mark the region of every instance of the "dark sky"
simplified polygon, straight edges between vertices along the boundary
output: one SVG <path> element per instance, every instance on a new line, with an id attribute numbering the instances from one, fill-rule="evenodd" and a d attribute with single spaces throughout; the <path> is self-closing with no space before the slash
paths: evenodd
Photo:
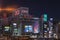
<path id="1" fill-rule="evenodd" d="M 56 0 L 4 0 L 2 3 L 4 8 L 5 7 L 12 5 L 17 5 L 18 7 L 23 6 L 31 8 L 30 9 L 30 14 L 32 14 L 38 17 L 40 17 L 44 12 L 45 11 L 46 11 L 46 13 L 50 16 L 48 17 L 53 17 L 59 19 L 60 19 L 60 1 Z M 47 9 L 45 9 L 45 8 L 46 8 Z"/>

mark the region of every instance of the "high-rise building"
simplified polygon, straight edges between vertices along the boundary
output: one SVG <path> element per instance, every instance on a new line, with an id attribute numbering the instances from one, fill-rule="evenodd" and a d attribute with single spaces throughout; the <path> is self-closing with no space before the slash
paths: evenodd
<path id="1" fill-rule="evenodd" d="M 48 21 L 47 14 L 43 14 L 41 20 L 41 29 L 42 27 L 41 32 L 43 38 L 48 38 L 48 30 L 47 32 L 48 26 Z"/>
<path id="2" fill-rule="evenodd" d="M 19 35 L 23 35 L 24 33 L 23 29 L 24 31 L 24 26 L 28 26 L 29 22 L 31 24 L 29 21 L 28 23 L 29 19 L 29 8 L 25 7 L 21 7 L 19 8 L 15 10 L 14 9 L 13 16 L 12 14 L 13 19 L 12 23 L 16 23 L 18 25 L 16 26 L 18 31 L 17 30 L 18 34 Z M 30 26 L 29 25 L 29 27 L 30 27 Z M 22 31 L 23 31 L 23 32 L 22 33 Z"/>
<path id="3" fill-rule="evenodd" d="M 53 28 L 53 18 L 50 18 L 48 22 L 49 22 L 49 38 L 53 38 L 53 33 L 54 35 Z"/>

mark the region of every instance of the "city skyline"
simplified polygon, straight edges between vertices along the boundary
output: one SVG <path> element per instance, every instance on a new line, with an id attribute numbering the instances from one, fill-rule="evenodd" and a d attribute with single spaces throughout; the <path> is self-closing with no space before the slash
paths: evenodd
<path id="1" fill-rule="evenodd" d="M 60 40 L 60 10 L 59 12 L 60 6 L 60 2 L 55 0 L 0 0 L 0 40 L 2 39 L 3 40 Z"/>
<path id="2" fill-rule="evenodd" d="M 11 6 L 16 7 L 14 6 L 18 7 L 22 6 L 31 8 L 30 9 L 30 14 L 34 15 L 38 17 L 40 17 L 44 12 L 45 10 L 46 12 L 50 17 L 53 17 L 57 19 L 60 19 L 59 16 L 60 18 L 59 14 L 60 16 L 59 12 L 60 13 L 59 11 L 60 7 L 59 3 L 60 5 L 59 1 L 53 0 L 54 1 L 48 0 L 2 0 L 1 4 L 2 4 L 2 7 L 7 7 Z M 47 9 L 45 9 L 45 8 L 46 8 Z M 1 1 L 1 0 L 0 0 L 0 1 Z"/>

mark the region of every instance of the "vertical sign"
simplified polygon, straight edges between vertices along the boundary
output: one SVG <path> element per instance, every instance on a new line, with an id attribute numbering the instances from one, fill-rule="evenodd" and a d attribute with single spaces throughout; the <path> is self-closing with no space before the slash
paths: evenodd
<path id="1" fill-rule="evenodd" d="M 46 23 L 47 19 L 47 14 L 44 14 L 43 17 L 43 21 L 45 21 Z"/>
<path id="2" fill-rule="evenodd" d="M 34 33 L 39 33 L 39 23 L 40 22 L 36 21 L 34 23 Z"/>

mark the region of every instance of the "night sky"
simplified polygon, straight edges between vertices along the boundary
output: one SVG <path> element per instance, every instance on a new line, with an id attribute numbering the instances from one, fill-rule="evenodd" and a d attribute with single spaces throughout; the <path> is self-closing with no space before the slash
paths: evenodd
<path id="1" fill-rule="evenodd" d="M 45 11 L 47 13 L 49 17 L 53 17 L 57 19 L 60 19 L 60 1 L 56 0 L 57 1 L 53 0 L 6 0 L 2 1 L 3 6 L 1 7 L 5 7 L 15 5 L 18 7 L 22 6 L 25 7 L 29 7 L 30 9 L 30 14 L 32 14 L 36 16 L 36 17 L 40 17 Z"/>

